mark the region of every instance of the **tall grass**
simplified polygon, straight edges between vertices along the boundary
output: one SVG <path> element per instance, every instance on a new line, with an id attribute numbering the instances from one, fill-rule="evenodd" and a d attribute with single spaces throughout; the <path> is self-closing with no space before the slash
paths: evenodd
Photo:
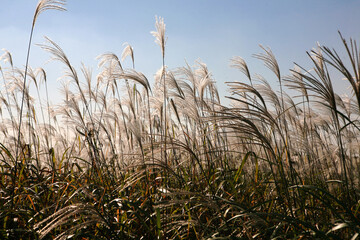
<path id="1" fill-rule="evenodd" d="M 45 104 L 41 102 L 40 88 L 47 85 L 46 71 L 41 68 L 34 70 L 28 65 L 23 70 L 13 66 L 11 53 L 5 51 L 1 58 L 1 75 L 4 85 L 0 94 L 1 117 L 0 150 L 0 239 L 273 239 L 357 239 L 360 230 L 359 205 L 359 130 L 360 100 L 359 51 L 355 40 L 347 41 L 340 35 L 347 58 L 343 59 L 335 50 L 322 46 L 308 53 L 312 68 L 306 69 L 298 65 L 285 76 L 281 74 L 275 56 L 269 48 L 261 47 L 262 52 L 254 56 L 273 72 L 279 84 L 278 90 L 262 76 L 251 71 L 243 58 L 233 57 L 230 65 L 240 70 L 239 81 L 228 83 L 231 105 L 221 105 L 214 79 L 205 63 L 199 62 L 170 70 L 165 65 L 165 25 L 162 18 L 157 18 L 153 34 L 161 48 L 162 62 L 152 85 L 146 76 L 135 68 L 134 49 L 127 43 L 120 58 L 114 53 L 106 53 L 99 56 L 99 74 L 94 77 L 90 69 L 84 66 L 79 71 L 73 66 L 60 46 L 49 38 L 40 46 L 65 67 L 62 79 L 63 101 L 57 105 L 50 105 L 47 89 Z M 352 88 L 352 96 L 339 96 L 334 89 L 333 80 L 340 72 Z M 34 18 L 31 33 L 40 10 L 63 8 L 64 1 L 40 1 Z M 121 62 L 130 55 L 133 64 L 131 69 L 124 69 Z M 37 99 L 30 95 L 30 87 L 36 89 Z M 299 92 L 296 96 L 286 93 L 291 89 Z M 27 114 L 22 114 L 25 101 Z M 33 81 L 26 81 L 27 75 Z"/>

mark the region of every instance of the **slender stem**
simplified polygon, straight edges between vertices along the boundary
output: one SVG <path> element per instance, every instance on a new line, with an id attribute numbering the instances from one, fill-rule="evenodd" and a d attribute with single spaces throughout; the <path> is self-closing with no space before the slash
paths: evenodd
<path id="1" fill-rule="evenodd" d="M 166 92 L 165 75 L 165 62 L 164 55 L 163 53 L 162 62 L 162 74 L 163 82 L 164 100 L 163 98 L 164 104 L 164 139 L 164 154 L 165 162 L 166 166 L 168 166 L 167 155 L 167 151 L 166 153 L 167 147 L 167 121 L 166 98 Z"/>
<path id="2" fill-rule="evenodd" d="M 27 75 L 28 64 L 30 55 L 30 52 L 32 39 L 34 27 L 34 25 L 32 25 L 29 41 L 28 45 L 26 62 L 25 69 L 23 86 L 22 95 L 21 105 L 19 117 L 19 121 L 18 138 L 18 143 L 16 149 L 16 160 L 18 157 L 18 152 L 21 141 L 20 139 L 21 131 L 22 120 L 22 116 L 24 101 L 26 85 Z M 16 163 L 15 165 L 15 171 L 16 169 Z"/>

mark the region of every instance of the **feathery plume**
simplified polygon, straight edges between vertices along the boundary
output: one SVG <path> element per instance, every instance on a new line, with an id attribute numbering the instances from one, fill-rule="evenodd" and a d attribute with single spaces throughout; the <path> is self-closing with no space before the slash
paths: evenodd
<path id="1" fill-rule="evenodd" d="M 5 52 L 0 56 L 0 61 L 3 60 L 5 61 L 3 62 L 10 62 L 8 63 L 12 66 L 10 67 L 13 67 L 12 55 L 11 54 L 8 50 L 4 49 L 1 50 Z"/>
<path id="2" fill-rule="evenodd" d="M 66 2 L 65 0 L 40 0 L 37 5 L 34 15 L 33 20 L 32 27 L 34 27 L 37 19 L 39 15 L 43 12 L 47 10 L 53 10 L 66 11 L 66 8 L 64 7 Z"/>
<path id="3" fill-rule="evenodd" d="M 165 28 L 164 19 L 156 16 L 156 24 L 155 22 L 156 31 L 151 31 L 151 34 L 155 37 L 155 41 L 160 47 L 162 52 L 163 58 L 165 55 L 165 45 L 167 40 L 165 37 Z"/>
<path id="4" fill-rule="evenodd" d="M 127 42 L 122 45 L 126 47 L 123 49 L 121 61 L 124 61 L 126 57 L 130 56 L 132 60 L 133 65 L 134 67 L 134 54 L 132 46 L 128 43 Z"/>
<path id="5" fill-rule="evenodd" d="M 146 90 L 147 91 L 151 91 L 151 88 L 148 80 L 144 74 L 140 72 L 138 72 L 134 70 L 127 70 L 120 74 L 115 74 L 114 76 L 118 77 L 121 79 L 129 79 L 134 81 L 142 85 Z"/>
<path id="6" fill-rule="evenodd" d="M 230 61 L 231 61 L 230 67 L 238 69 L 244 74 L 245 74 L 250 81 L 251 82 L 252 82 L 250 72 L 246 63 L 244 59 L 238 56 L 234 56 Z"/>
<path id="7" fill-rule="evenodd" d="M 273 53 L 270 48 L 267 47 L 267 48 L 261 45 L 260 44 L 260 48 L 262 48 L 265 52 L 266 53 L 255 54 L 254 57 L 258 59 L 263 61 L 266 67 L 273 71 L 279 80 L 281 79 L 280 70 L 279 66 L 275 57 Z"/>

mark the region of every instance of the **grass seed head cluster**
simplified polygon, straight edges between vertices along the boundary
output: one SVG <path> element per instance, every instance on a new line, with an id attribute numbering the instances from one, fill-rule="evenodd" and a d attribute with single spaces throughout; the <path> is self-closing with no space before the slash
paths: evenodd
<path id="1" fill-rule="evenodd" d="M 152 85 L 140 69 L 135 68 L 134 49 L 126 42 L 121 58 L 113 53 L 104 53 L 98 57 L 99 74 L 95 77 L 88 67 L 75 68 L 59 45 L 49 38 L 40 47 L 50 54 L 53 60 L 61 62 L 66 69 L 62 74 L 62 102 L 57 105 L 50 105 L 46 70 L 30 67 L 29 63 L 32 36 L 36 21 L 41 12 L 51 9 L 64 10 L 65 1 L 40 0 L 34 14 L 25 69 L 13 65 L 11 53 L 5 50 L 0 58 L 0 66 L 2 85 L 0 96 L 0 239 L 7 239 L 172 239 L 345 239 L 356 239 L 360 229 L 359 206 L 359 159 L 360 73 L 359 50 L 355 40 L 348 41 L 340 35 L 346 59 L 333 50 L 323 45 L 308 53 L 312 68 L 307 70 L 297 64 L 288 75 L 283 75 L 272 51 L 261 45 L 261 53 L 253 55 L 272 71 L 279 84 L 279 90 L 273 88 L 265 78 L 249 69 L 244 59 L 237 57 L 231 58 L 231 66 L 239 70 L 239 81 L 228 82 L 231 104 L 227 106 L 221 104 L 215 81 L 205 63 L 198 62 L 171 70 L 165 66 L 166 39 L 164 19 L 156 17 L 156 31 L 151 32 L 161 49 L 162 62 Z M 333 88 L 333 72 L 341 74 L 351 87 L 351 96 L 339 96 Z M 131 58 L 132 68 L 124 69 L 121 64 L 127 58 Z M 289 89 L 298 91 L 296 96 L 287 94 Z M 35 89 L 36 97 L 30 95 L 30 89 Z M 39 92 L 40 88 L 45 88 L 45 97 Z"/>

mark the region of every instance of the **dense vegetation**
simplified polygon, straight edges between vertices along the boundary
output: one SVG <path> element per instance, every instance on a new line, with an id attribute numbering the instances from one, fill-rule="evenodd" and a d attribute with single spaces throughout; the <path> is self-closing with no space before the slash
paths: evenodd
<path id="1" fill-rule="evenodd" d="M 24 70 L 13 66 L 11 54 L 5 50 L 1 58 L 1 77 L 4 85 L 0 94 L 1 119 L 0 148 L 0 239 L 258 239 L 356 239 L 360 231 L 359 203 L 360 149 L 359 141 L 360 91 L 360 53 L 354 40 L 347 41 L 340 35 L 347 58 L 341 59 L 335 50 L 322 46 L 308 53 L 312 66 L 310 70 L 296 66 L 288 76 L 283 76 L 271 49 L 262 47 L 262 53 L 254 55 L 273 72 L 280 86 L 279 91 L 273 90 L 265 78 L 251 72 L 242 58 L 234 57 L 231 61 L 233 67 L 240 70 L 239 81 L 229 83 L 231 106 L 221 105 L 214 80 L 205 64 L 200 62 L 173 70 L 166 69 L 165 25 L 162 18 L 157 18 L 154 36 L 160 47 L 163 61 L 161 69 L 157 72 L 153 87 L 143 74 L 136 69 L 122 69 L 124 58 L 131 58 L 134 67 L 135 61 L 132 46 L 126 45 L 121 58 L 111 52 L 99 56 L 100 73 L 94 79 L 90 70 L 84 66 L 79 74 L 58 45 L 47 37 L 47 44 L 40 46 L 66 67 L 63 77 L 63 100 L 57 107 L 49 104 L 46 72 L 41 68 L 33 69 L 27 64 Z M 332 79 L 341 75 L 351 86 L 353 96 L 340 96 L 333 90 Z M 48 9 L 63 10 L 64 1 L 42 0 L 37 6 L 31 32 L 31 36 L 39 13 Z M 297 96 L 291 96 L 286 93 L 287 89 L 297 90 Z M 37 90 L 37 99 L 30 96 L 30 88 Z M 45 88 L 46 96 L 41 96 L 39 88 Z"/>

